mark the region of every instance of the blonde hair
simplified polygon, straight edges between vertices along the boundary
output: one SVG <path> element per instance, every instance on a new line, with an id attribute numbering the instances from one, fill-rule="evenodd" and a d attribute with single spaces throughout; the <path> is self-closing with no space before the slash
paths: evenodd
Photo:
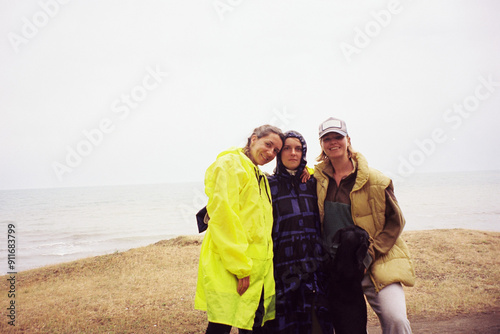
<path id="1" fill-rule="evenodd" d="M 350 142 L 350 137 L 348 136 L 345 137 L 349 139 L 348 142 L 347 150 L 348 154 L 348 156 L 350 159 L 355 152 L 356 154 L 356 152 L 353 148 Z M 316 161 L 321 162 L 329 160 L 323 149 L 322 150 L 319 156 L 317 158 L 316 156 Z M 322 138 L 320 138 L 320 147 Z"/>

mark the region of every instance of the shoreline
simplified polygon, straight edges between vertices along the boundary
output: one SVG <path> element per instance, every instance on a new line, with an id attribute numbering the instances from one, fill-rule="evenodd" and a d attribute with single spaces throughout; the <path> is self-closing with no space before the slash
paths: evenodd
<path id="1" fill-rule="evenodd" d="M 141 244 L 128 247 L 121 247 L 100 251 L 95 251 L 81 252 L 82 255 L 77 255 L 78 253 L 60 255 L 58 254 L 46 254 L 35 256 L 35 258 L 45 257 L 47 258 L 47 262 L 41 265 L 33 265 L 17 272 L 20 273 L 31 270 L 43 268 L 49 266 L 64 264 L 84 259 L 125 252 L 135 249 L 146 247 L 168 240 L 172 240 L 180 237 L 195 238 L 203 239 L 204 233 L 200 234 L 174 235 L 167 239 L 162 239 L 154 242 Z M 481 232 L 496 233 L 500 234 L 500 230 L 476 229 L 452 228 L 438 228 L 434 229 L 420 229 L 404 230 L 403 235 L 407 233 L 431 231 L 454 230 L 468 230 Z M 0 276 L 7 275 L 8 270 L 0 272 Z M 18 262 L 22 263 L 22 257 L 18 257 Z M 35 260 L 29 260 L 29 262 L 35 262 Z M 67 257 L 67 260 L 62 258 Z"/>

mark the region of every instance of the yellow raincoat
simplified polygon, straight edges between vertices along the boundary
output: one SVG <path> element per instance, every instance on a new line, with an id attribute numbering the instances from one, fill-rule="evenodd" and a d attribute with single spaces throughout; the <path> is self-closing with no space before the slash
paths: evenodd
<path id="1" fill-rule="evenodd" d="M 208 197 L 207 211 L 210 219 L 201 249 L 195 303 L 195 308 L 207 311 L 208 321 L 230 325 L 238 328 L 251 330 L 254 323 L 255 314 L 263 291 L 265 312 L 261 323 L 274 318 L 274 296 L 275 290 L 273 272 L 273 248 L 271 235 L 273 222 L 272 208 L 268 180 L 243 152 L 241 148 L 233 148 L 219 154 L 216 161 L 207 169 L 205 177 L 205 191 Z M 241 297 L 237 291 L 238 279 L 250 276 L 250 287 Z"/>

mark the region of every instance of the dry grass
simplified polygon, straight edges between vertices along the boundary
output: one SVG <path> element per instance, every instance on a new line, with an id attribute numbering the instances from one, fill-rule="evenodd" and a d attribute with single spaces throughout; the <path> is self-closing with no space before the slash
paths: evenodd
<path id="1" fill-rule="evenodd" d="M 478 313 L 500 308 L 500 233 L 465 230 L 434 230 L 430 231 L 407 232 L 403 236 L 411 251 L 417 275 L 416 287 L 405 290 L 408 302 L 408 312 L 410 316 L 445 317 L 474 311 Z"/>
<path id="2" fill-rule="evenodd" d="M 197 237 L 181 237 L 125 252 L 85 259 L 23 272 L 17 274 L 16 315 L 16 328 L 7 325 L 8 318 L 4 314 L 8 304 L 6 276 L 1 277 L 0 286 L 0 306 L 3 311 L 0 320 L 0 333 L 202 333 L 207 325 L 205 313 L 193 309 L 199 251 L 201 238 Z M 406 231 L 403 235 L 412 252 L 417 272 L 417 283 L 414 288 L 406 289 L 409 318 L 429 317 L 442 318 L 464 313 L 499 310 L 500 252 L 500 233 L 463 230 Z"/>

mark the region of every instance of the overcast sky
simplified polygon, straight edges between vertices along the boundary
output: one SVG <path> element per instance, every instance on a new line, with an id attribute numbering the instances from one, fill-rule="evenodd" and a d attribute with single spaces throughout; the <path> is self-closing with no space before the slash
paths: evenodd
<path id="1" fill-rule="evenodd" d="M 268 123 L 301 132 L 308 142 L 310 167 L 319 153 L 317 125 L 330 115 L 346 120 L 354 148 L 363 153 L 371 165 L 396 178 L 422 172 L 500 170 L 500 60 L 500 1 L 366 1 L 354 2 L 327 0 L 264 0 L 70 1 L 64 0 L 14 1 L 0 0 L 0 146 L 0 189 L 82 186 L 202 181 L 206 169 L 219 152 L 229 147 L 243 145 L 254 127 Z"/>

